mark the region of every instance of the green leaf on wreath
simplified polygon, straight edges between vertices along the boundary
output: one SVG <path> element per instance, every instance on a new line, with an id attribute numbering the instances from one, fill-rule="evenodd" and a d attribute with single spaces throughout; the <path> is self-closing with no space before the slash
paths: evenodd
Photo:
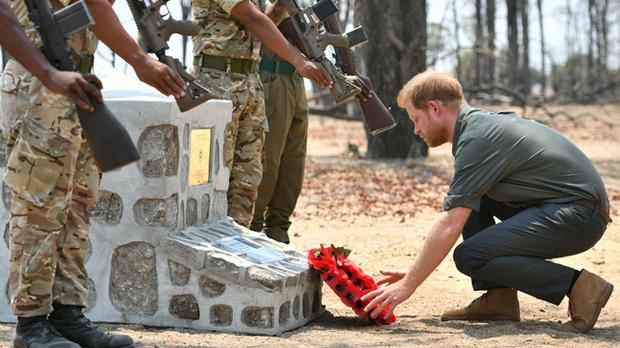
<path id="1" fill-rule="evenodd" d="M 339 247 L 338 249 L 340 250 L 342 254 L 344 254 L 347 258 L 350 255 L 351 251 L 351 249 L 347 249 L 343 247 Z"/>

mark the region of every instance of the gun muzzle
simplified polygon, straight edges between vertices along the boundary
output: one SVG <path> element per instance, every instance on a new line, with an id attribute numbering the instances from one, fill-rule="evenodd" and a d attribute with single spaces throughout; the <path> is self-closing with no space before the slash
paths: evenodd
<path id="1" fill-rule="evenodd" d="M 334 0 L 321 0 L 311 8 L 317 17 L 320 22 L 322 22 L 330 16 L 338 12 L 339 9 L 333 1 Z"/>
<path id="2" fill-rule="evenodd" d="M 349 48 L 353 48 L 362 44 L 366 43 L 368 40 L 363 28 L 360 26 L 346 33 Z"/>

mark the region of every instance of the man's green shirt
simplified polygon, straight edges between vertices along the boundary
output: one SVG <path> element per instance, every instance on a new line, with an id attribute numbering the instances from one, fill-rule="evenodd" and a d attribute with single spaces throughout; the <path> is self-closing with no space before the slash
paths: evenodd
<path id="1" fill-rule="evenodd" d="M 460 110 L 455 127 L 453 142 L 452 153 L 455 158 L 455 174 L 443 206 L 446 211 L 458 206 L 467 207 L 479 212 L 481 197 L 485 195 L 494 200 L 518 207 L 525 207 L 548 203 L 566 203 L 585 199 L 597 205 L 603 211 L 609 211 L 609 204 L 604 183 L 591 162 L 584 153 L 565 137 L 550 128 L 535 121 L 519 118 L 514 112 L 501 112 L 495 113 L 477 109 L 465 105 Z"/>

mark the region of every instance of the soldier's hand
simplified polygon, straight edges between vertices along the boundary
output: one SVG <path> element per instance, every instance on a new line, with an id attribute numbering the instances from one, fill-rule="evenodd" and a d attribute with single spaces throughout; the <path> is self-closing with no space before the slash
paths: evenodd
<path id="1" fill-rule="evenodd" d="M 361 88 L 361 93 L 357 95 L 357 98 L 362 101 L 365 101 L 371 98 L 372 98 L 372 92 L 369 81 L 366 77 L 359 75 L 351 75 L 347 76 L 347 78 L 350 82 Z"/>
<path id="2" fill-rule="evenodd" d="M 333 84 L 332 80 L 328 73 L 319 65 L 312 61 L 307 59 L 306 58 L 301 65 L 296 68 L 302 76 L 311 80 L 320 86 L 324 88 L 332 88 Z"/>
<path id="3" fill-rule="evenodd" d="M 74 103 L 79 107 L 88 111 L 94 111 L 94 106 L 89 99 L 88 95 L 92 96 L 98 103 L 103 103 L 103 99 L 100 90 L 102 87 L 101 81 L 94 75 L 90 74 L 81 74 L 76 72 L 62 71 L 54 69 L 49 72 L 48 76 L 41 81 L 51 92 L 61 94 L 71 98 Z"/>
<path id="4" fill-rule="evenodd" d="M 176 98 L 180 98 L 184 96 L 186 86 L 184 80 L 174 72 L 171 68 L 155 59 L 151 57 L 147 57 L 149 58 L 133 67 L 139 79 L 144 82 L 158 89 L 163 95 L 172 95 Z"/>

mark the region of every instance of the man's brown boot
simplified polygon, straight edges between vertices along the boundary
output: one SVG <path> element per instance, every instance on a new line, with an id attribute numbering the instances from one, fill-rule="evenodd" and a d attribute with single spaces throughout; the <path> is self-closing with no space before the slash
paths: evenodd
<path id="1" fill-rule="evenodd" d="M 597 320 L 601 310 L 606 304 L 613 290 L 613 285 L 596 275 L 585 270 L 582 270 L 571 291 L 568 295 L 569 299 L 569 312 L 572 320 L 560 325 L 559 330 L 577 333 L 586 333 L 593 327 Z"/>
<path id="2" fill-rule="evenodd" d="M 490 321 L 503 320 L 520 321 L 520 311 L 517 293 L 518 290 L 506 288 L 490 289 L 484 294 L 470 303 L 467 307 L 445 311 L 441 318 L 442 321 L 457 320 L 480 321 Z"/>

